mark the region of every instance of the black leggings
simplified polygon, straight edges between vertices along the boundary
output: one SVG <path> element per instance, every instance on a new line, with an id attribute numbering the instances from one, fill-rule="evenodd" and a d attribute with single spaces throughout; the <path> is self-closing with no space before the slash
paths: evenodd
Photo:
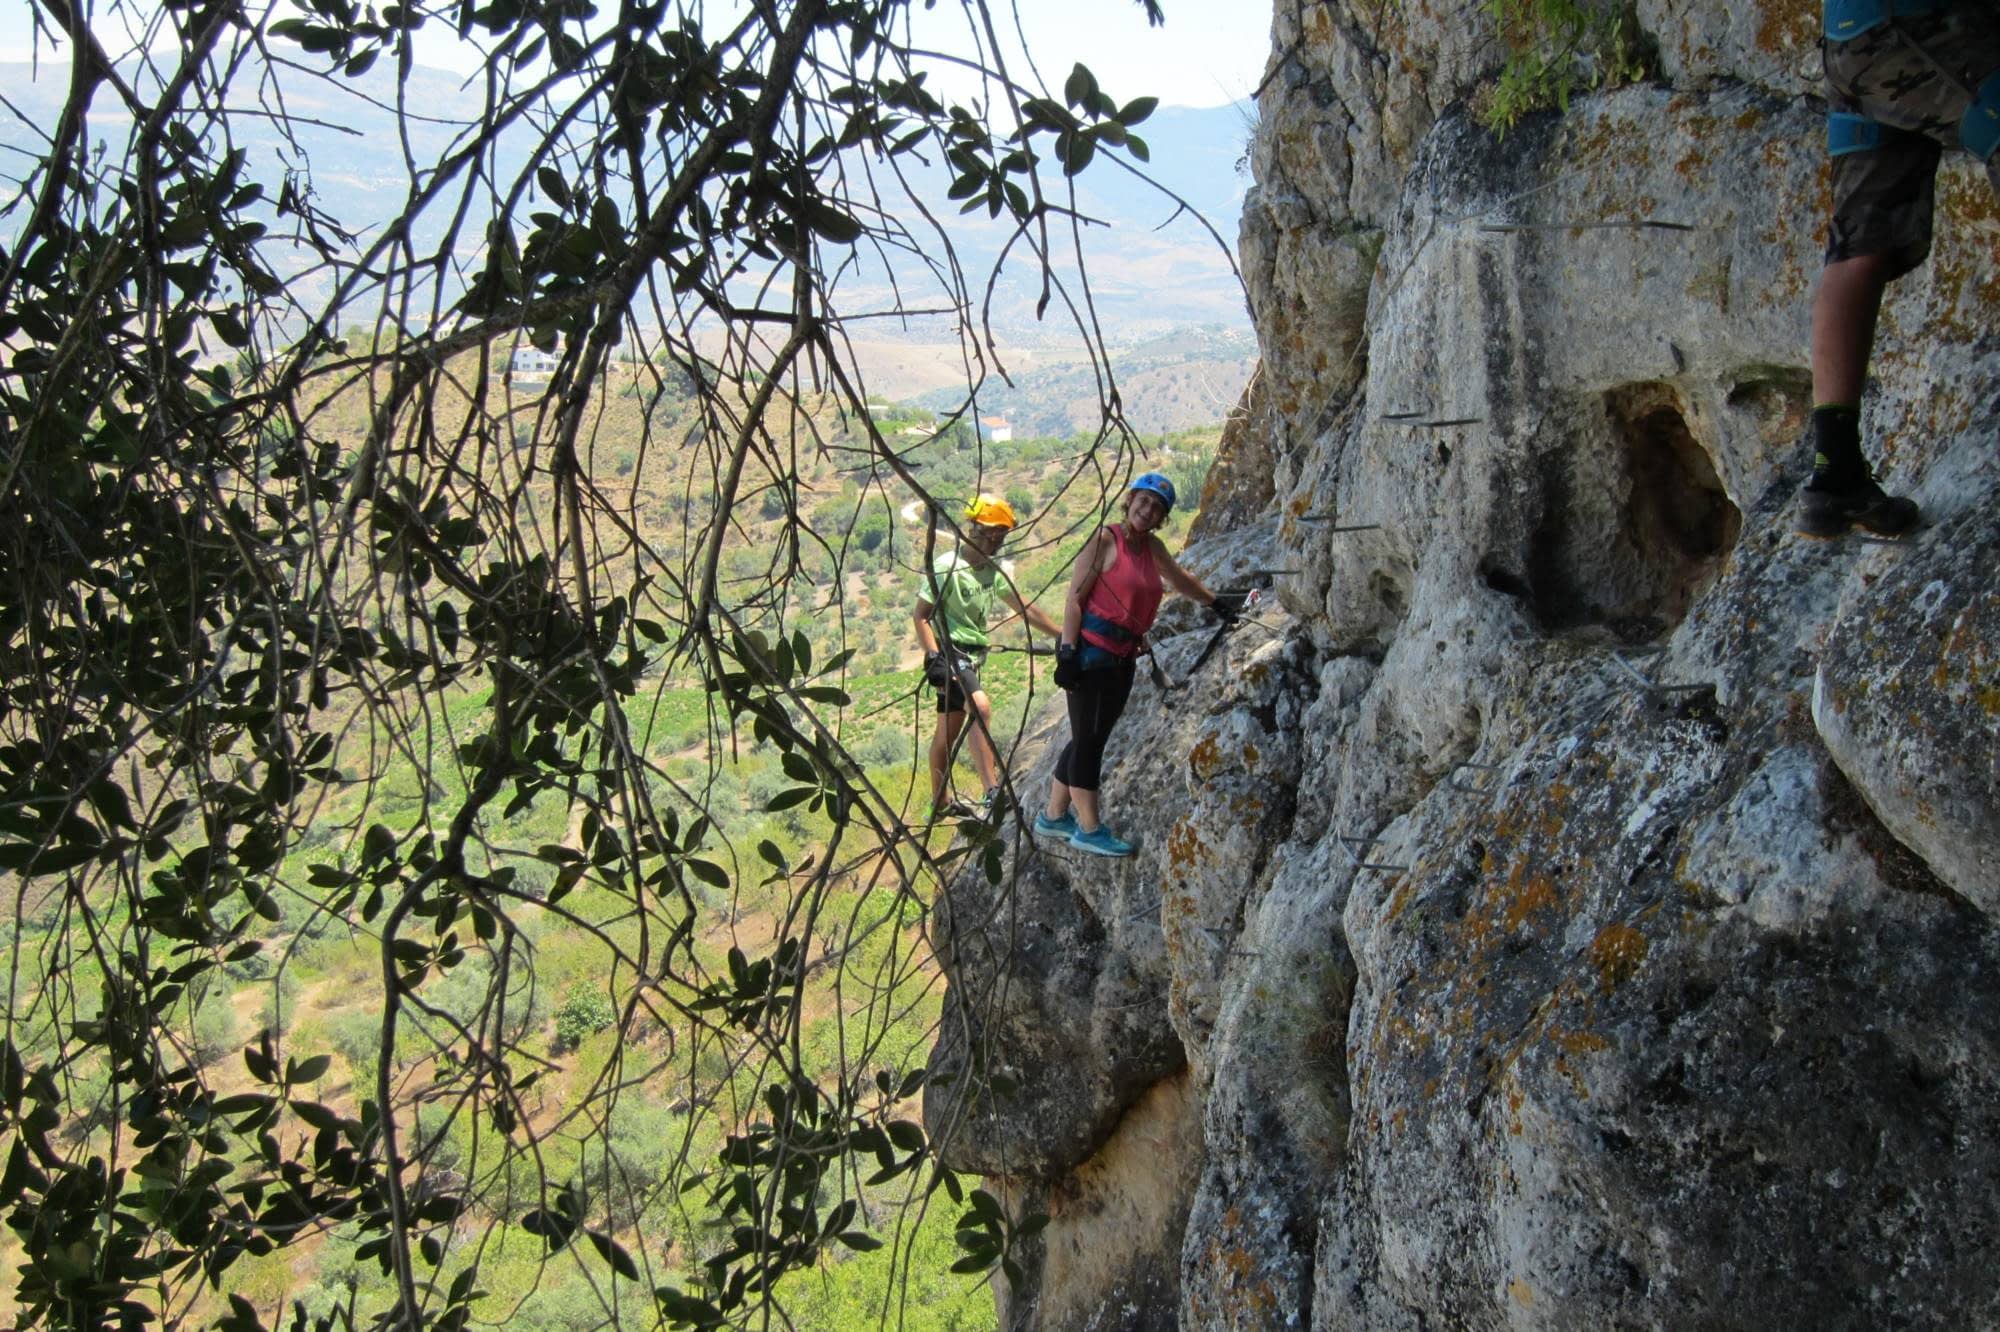
<path id="1" fill-rule="evenodd" d="M 1084 671 L 1080 682 L 1068 692 L 1067 704 L 1072 736 L 1057 759 L 1054 774 L 1057 781 L 1071 788 L 1092 791 L 1099 789 L 1103 755 L 1111 733 L 1126 705 L 1136 676 L 1136 659 L 1124 658 L 1102 667 Z"/>

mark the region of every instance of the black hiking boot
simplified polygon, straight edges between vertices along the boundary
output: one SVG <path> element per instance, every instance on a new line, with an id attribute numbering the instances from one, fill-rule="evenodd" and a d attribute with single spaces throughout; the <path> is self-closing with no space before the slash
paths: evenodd
<path id="1" fill-rule="evenodd" d="M 1827 471 L 1816 471 L 1800 493 L 1800 513 L 1796 528 L 1800 535 L 1823 540 L 1841 538 L 1856 526 L 1878 537 L 1894 539 L 1902 537 L 1920 525 L 1920 508 L 1910 499 L 1886 494 L 1866 470 L 1851 479 L 1839 480 Z"/>

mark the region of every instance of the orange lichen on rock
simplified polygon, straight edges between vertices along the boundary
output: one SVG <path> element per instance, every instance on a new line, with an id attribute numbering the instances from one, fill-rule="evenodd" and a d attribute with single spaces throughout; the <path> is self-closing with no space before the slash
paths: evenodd
<path id="1" fill-rule="evenodd" d="M 1774 55 L 1810 48 L 1818 40 L 1821 18 L 1821 7 L 1817 0 L 1766 0 L 1757 9 L 1759 20 L 1756 37 L 1759 48 Z"/>
<path id="2" fill-rule="evenodd" d="M 1503 918 L 1504 927 L 1511 933 L 1520 930 L 1534 912 L 1557 907 L 1558 898 L 1552 881 L 1545 875 L 1525 875 L 1523 866 L 1517 866 L 1508 883 L 1508 899 Z"/>
<path id="3" fill-rule="evenodd" d="M 1604 991 L 1609 993 L 1634 975 L 1650 950 L 1648 941 L 1642 933 L 1627 925 L 1614 923 L 1599 931 L 1590 948 L 1590 956 Z"/>
<path id="4" fill-rule="evenodd" d="M 1608 1038 L 1593 1032 L 1550 1028 L 1545 1037 L 1568 1055 L 1576 1055 L 1601 1052 L 1612 1048 L 1612 1043 Z"/>
<path id="5" fill-rule="evenodd" d="M 1249 794 L 1242 794 L 1231 800 L 1230 809 L 1243 827 L 1254 830 L 1262 820 L 1267 808 L 1266 804 L 1260 797 Z"/>
<path id="6" fill-rule="evenodd" d="M 1712 154 L 1702 146 L 1714 130 L 1713 125 L 1697 121 L 1687 127 L 1691 141 L 1674 163 L 1674 171 L 1688 181 L 1700 181 L 1706 179 L 1712 167 Z"/>
<path id="7" fill-rule="evenodd" d="M 1395 920 L 1409 904 L 1414 895 L 1415 884 L 1407 879 L 1391 893 L 1384 914 L 1385 919 Z"/>
<path id="8" fill-rule="evenodd" d="M 1563 1052 L 1552 1061 L 1553 1069 L 1568 1082 L 1579 1100 L 1591 1100 L 1589 1089 L 1582 1075 L 1572 1061 L 1573 1057 L 1601 1052 L 1611 1048 L 1611 1043 L 1607 1038 L 1592 1032 L 1551 1028 L 1545 1034 L 1545 1038 Z"/>
<path id="9" fill-rule="evenodd" d="M 1223 766 L 1220 746 L 1213 734 L 1205 737 L 1194 746 L 1189 755 L 1189 765 L 1195 776 L 1205 781 L 1211 779 Z"/>
<path id="10" fill-rule="evenodd" d="M 1989 263 L 1990 237 L 2000 221 L 1992 193 L 1984 180 L 1945 172 L 1937 181 L 1938 202 L 1950 218 L 1928 263 L 1931 294 L 1926 321 L 1943 337 L 1968 341 L 1984 333 L 1987 314 L 2000 299 L 2000 276 Z M 1970 405 L 1958 400 L 1928 403 L 1935 409 L 1947 406 L 1958 409 L 1926 423 L 1936 433 L 1954 433 L 1970 422 Z"/>
<path id="11" fill-rule="evenodd" d="M 1190 869 L 1214 860 L 1214 855 L 1203 843 L 1191 824 L 1185 820 L 1178 820 L 1168 832 L 1167 843 L 1169 863 L 1177 869 Z"/>

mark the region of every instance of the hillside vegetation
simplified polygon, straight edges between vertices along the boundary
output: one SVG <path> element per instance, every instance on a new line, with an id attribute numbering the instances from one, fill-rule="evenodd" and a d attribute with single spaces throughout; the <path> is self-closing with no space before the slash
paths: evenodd
<path id="1" fill-rule="evenodd" d="M 1144 173 L 1156 100 L 1071 67 L 1055 86 L 1002 50 L 972 51 L 980 92 L 941 91 L 938 23 L 990 34 L 985 4 L 650 6 L 614 23 L 595 5 L 285 3 L 251 24 L 230 9 L 38 10 L 67 71 L 56 116 L 29 124 L 0 251 L 0 862 L 15 892 L 0 1052 L 0 1190 L 16 1326 L 462 1330 L 474 1322 L 710 1328 L 991 1318 L 965 1279 L 1016 1278 L 1039 1225 L 945 1170 L 918 1107 L 940 1018 L 929 938 L 942 882 L 1008 874 L 993 827 L 930 827 L 916 758 L 934 716 L 913 672 L 911 593 L 975 489 L 1000 490 L 1030 516 L 1009 552 L 1023 591 L 1044 598 L 1109 496 L 1141 465 L 1163 465 L 1194 491 L 1208 436 L 1141 433 L 1127 405 L 1173 397 L 1113 371 L 1109 298 L 1234 321 L 1233 259 Z M 1061 391 L 1089 413 L 999 444 L 973 430 L 1030 345 L 1042 367 L 1089 367 Z M 1134 238 L 1097 263 L 1096 177 L 1199 230 L 1213 282 L 1168 288 L 1178 241 Z M 957 350 L 955 403 L 897 409 L 940 380 L 887 396 L 863 352 L 905 332 Z M 1005 740 L 1049 689 L 1023 652 L 989 670 Z M 446 88 L 411 57 L 443 31 L 479 50 L 480 75 Z"/>
<path id="2" fill-rule="evenodd" d="M 410 987 L 411 1021 L 386 1061 L 379 992 L 385 952 L 375 913 L 382 849 L 422 835 L 428 809 L 462 804 L 491 687 L 468 682 L 439 696 L 406 691 L 397 705 L 421 721 L 398 736 L 329 700 L 333 780 L 279 860 L 246 947 L 184 988 L 173 1022 L 194 1076 L 228 1102 L 252 1103 L 260 1060 L 304 1051 L 289 1085 L 310 1126 L 358 1118 L 382 1085 L 402 1107 L 423 1191 L 473 1199 L 438 1243 L 438 1284 L 475 1272 L 474 1317 L 529 1327 L 596 1327 L 620 1298 L 594 1251 L 545 1242 L 566 1207 L 646 1283 L 690 1282 L 731 1237 L 712 1195 L 727 1141 L 752 1131 L 771 1088 L 767 1048 L 697 986 L 638 974 L 662 945 L 644 884 L 621 887 L 597 874 L 608 829 L 558 786 L 478 819 L 476 868 L 553 908 L 518 928 L 472 914 L 452 947 Z M 626 732 L 650 776 L 642 799 L 691 852 L 682 927 L 704 973 L 739 981 L 775 953 L 795 959 L 799 1015 L 780 1054 L 816 1085 L 869 1080 L 889 1168 L 859 1187 L 852 1246 L 785 1280 L 776 1295 L 797 1327 L 990 1328 L 994 1305 L 977 1275 L 954 1275 L 956 1209 L 929 1194 L 943 1176 L 915 1166 L 915 1079 L 937 1034 L 941 990 L 925 932 L 933 874 L 902 847 L 837 827 L 822 799 L 801 799 L 798 756 L 721 709 L 675 643 L 668 642 L 625 701 Z M 785 428 L 798 447 L 794 484 L 765 477 L 727 517 L 722 577 L 764 584 L 806 613 L 773 605 L 769 622 L 812 626 L 775 645 L 814 679 L 840 743 L 945 868 L 988 845 L 983 827 L 922 827 L 929 796 L 923 753 L 934 715 L 909 622 L 927 549 L 953 541 L 899 479 L 849 464 L 866 426 L 807 398 L 810 410 Z M 716 501 L 698 401 L 681 372 L 630 359 L 613 367 L 593 406 L 589 488 L 627 533 L 624 561 L 636 583 L 674 579 Z M 1014 582 L 1054 614 L 1077 545 L 1104 508 L 1108 476 L 1084 459 L 1091 441 L 1037 438 L 994 445 L 923 407 L 871 404 L 872 421 L 951 516 L 978 489 L 1006 496 L 1025 521 L 1005 552 Z M 15 994 L 30 998 L 13 1008 L 15 1040 L 29 1062 L 55 1057 L 105 978 L 99 959 L 71 948 L 77 912 L 118 934 L 127 901 L 46 891 L 0 929 Z M 206 1323 L 240 1300 L 274 1324 L 294 1307 L 364 1323 L 393 1305 L 395 1290 L 356 1228 L 237 1260 L 225 1289 L 196 1295 L 182 1316 Z M 99 1054 L 62 1068 L 63 1135 L 80 1149 L 113 1152 L 129 1111 Z M 547 379 L 508 377 L 510 430 L 480 444 L 495 484 L 545 468 L 535 433 Z M 986 673 L 1002 749 L 1050 686 L 1024 653 L 998 651 Z M 304 404 L 300 416 L 316 445 L 351 452 L 365 435 L 371 376 Z M 473 1049 L 496 1036 L 507 1046 L 516 1123 L 470 1111 L 457 1089 L 484 1076 Z M 1142 441 L 1145 457 L 1197 495 L 1219 432 L 1211 428 Z M 447 434 L 467 430 L 467 400 L 432 404 Z M 552 520 L 550 491 L 530 484 L 528 523 Z M 459 378 L 498 373 L 499 360 L 466 357 Z M 0 1318 L 17 1314 L 12 1289 L 0 1290 Z M 412 560 L 396 572 L 421 584 L 429 574 Z M 12 1235 L 0 1243 L 0 1265 L 21 1255 Z M 795 543 L 800 516 L 824 541 Z M 430 632 L 450 636 L 441 604 Z M 1012 773 L 1031 792 L 1042 775 Z"/>

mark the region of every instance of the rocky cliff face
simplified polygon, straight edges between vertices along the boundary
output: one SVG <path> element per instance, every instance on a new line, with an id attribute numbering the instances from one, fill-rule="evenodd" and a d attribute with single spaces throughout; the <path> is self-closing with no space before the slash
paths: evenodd
<path id="1" fill-rule="evenodd" d="M 1923 503 L 1931 525 L 1905 544 L 1810 543 L 1791 534 L 1791 494 L 1804 475 L 1806 310 L 1821 237 L 1824 179 L 1812 8 L 1639 2 L 1658 80 L 1583 97 L 1496 140 L 1467 111 L 1497 48 L 1474 10 L 1411 4 L 1280 6 L 1241 248 L 1266 359 L 1207 508 L 1233 525 L 1199 534 L 1190 562 L 1214 580 L 1273 579 L 1279 599 L 1173 694 L 1142 685 L 1114 745 L 1105 805 L 1143 850 L 1121 864 L 1018 844 L 998 890 L 973 877 L 953 885 L 939 924 L 953 991 L 927 1114 L 954 1162 L 988 1175 L 1017 1214 L 1050 1216 L 1002 1305 L 1013 1328 L 1305 1328 L 1986 1325 L 2000 1318 L 1989 1267 L 2000 1225 L 2000 530 L 2000 210 L 1971 169 L 1947 167 L 1938 248 L 1886 310 L 1867 422 L 1886 482 Z M 1161 660 L 1178 680 L 1206 636 L 1188 615 L 1163 624 Z"/>

